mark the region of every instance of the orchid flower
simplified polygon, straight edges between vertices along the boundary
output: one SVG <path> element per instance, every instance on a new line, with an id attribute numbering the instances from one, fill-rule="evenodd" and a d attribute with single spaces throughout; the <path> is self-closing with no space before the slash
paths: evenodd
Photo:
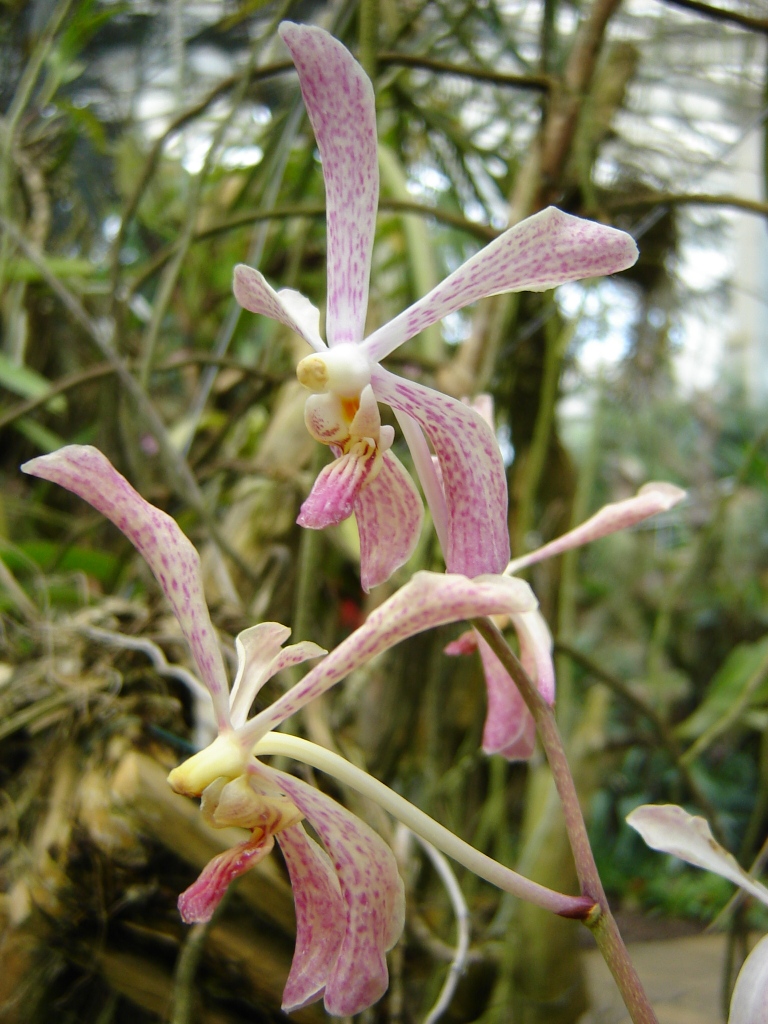
<path id="1" fill-rule="evenodd" d="M 322 161 L 327 213 L 327 346 L 319 334 L 319 313 L 304 296 L 290 289 L 275 291 L 258 271 L 242 264 L 234 270 L 234 294 L 243 308 L 281 322 L 300 335 L 314 351 L 297 365 L 298 380 L 311 392 L 304 415 L 311 435 L 332 448 L 336 459 L 320 473 L 297 518 L 300 525 L 318 530 L 355 514 L 360 537 L 362 586 L 366 591 L 387 579 L 413 553 L 422 524 L 424 506 L 412 480 L 392 451 L 394 428 L 381 425 L 378 401 L 394 408 L 430 508 L 448 571 L 471 576 L 501 572 L 509 559 L 506 477 L 495 434 L 479 414 L 457 400 L 385 370 L 380 362 L 400 345 L 448 315 L 484 297 L 511 291 L 544 291 L 570 281 L 613 273 L 630 267 L 637 258 L 636 244 L 626 233 L 549 208 L 510 228 L 402 313 L 364 339 L 369 278 L 379 190 L 374 92 L 369 78 L 345 47 L 321 29 L 284 22 L 279 31 L 292 55 Z M 441 476 L 434 469 L 425 433 L 439 461 Z"/>
<path id="2" fill-rule="evenodd" d="M 714 839 L 705 818 L 691 815 L 678 805 L 641 805 L 631 812 L 626 819 L 652 849 L 671 854 L 693 865 L 713 872 L 729 880 L 768 906 L 768 889 L 745 871 L 731 854 Z M 768 1024 L 768 934 L 757 943 L 746 959 L 738 976 L 731 1000 L 729 1024 Z"/>
<path id="3" fill-rule="evenodd" d="M 448 655 L 465 654 L 477 649 L 481 658 L 487 687 L 488 701 L 483 737 L 483 750 L 488 754 L 498 753 L 510 760 L 525 760 L 532 755 L 535 743 L 535 726 L 531 715 L 514 683 L 488 644 L 474 631 L 468 631 L 446 647 Z M 685 497 L 686 491 L 670 483 L 654 482 L 644 485 L 634 497 L 605 505 L 586 521 L 574 529 L 537 549 L 509 562 L 503 574 L 510 576 L 524 568 L 618 531 L 629 528 L 656 514 L 669 510 Z M 552 657 L 552 638 L 541 612 L 536 609 L 513 614 L 497 624 L 504 626 L 509 620 L 517 632 L 522 665 L 546 701 L 553 705 L 555 697 L 555 675 Z"/>
<path id="4" fill-rule="evenodd" d="M 566 896 L 532 882 L 476 851 L 382 784 L 335 754 L 298 737 L 272 732 L 287 718 L 371 658 L 404 639 L 429 628 L 478 615 L 529 613 L 537 602 L 526 582 L 500 576 L 471 579 L 458 575 L 421 572 L 374 611 L 362 625 L 273 704 L 249 718 L 251 707 L 260 689 L 276 672 L 326 654 L 315 643 L 303 642 L 283 647 L 291 631 L 277 623 L 261 623 L 242 632 L 236 642 L 238 665 L 231 690 L 203 592 L 199 555 L 173 519 L 144 500 L 97 448 L 72 445 L 23 465 L 28 474 L 58 483 L 83 498 L 115 524 L 143 556 L 171 604 L 213 704 L 218 734 L 211 744 L 171 772 L 169 782 L 178 793 L 202 797 L 201 811 L 213 827 L 243 826 L 250 834 L 244 841 L 214 858 L 178 900 L 184 921 L 208 921 L 230 883 L 280 844 L 294 892 L 297 924 L 296 947 L 282 1006 L 287 1012 L 322 997 L 329 1013 L 345 1016 L 360 1012 L 380 998 L 389 984 L 385 955 L 399 938 L 404 922 L 404 890 L 391 849 L 373 830 L 325 794 L 294 777 L 263 764 L 256 755 L 284 754 L 326 771 L 374 800 L 422 837 L 497 886 L 561 915 L 585 918 L 594 905 L 590 898 Z M 305 817 L 320 838 L 322 846 L 303 829 Z"/>

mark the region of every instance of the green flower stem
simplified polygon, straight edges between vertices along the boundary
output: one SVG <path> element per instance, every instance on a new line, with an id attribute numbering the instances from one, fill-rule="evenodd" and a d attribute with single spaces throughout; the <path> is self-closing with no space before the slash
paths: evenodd
<path id="1" fill-rule="evenodd" d="M 417 835 L 471 871 L 503 890 L 562 916 L 583 920 L 597 910 L 594 900 L 568 895 L 551 890 L 522 876 L 475 849 L 382 783 L 337 754 L 307 740 L 289 734 L 270 732 L 258 741 L 252 752 L 257 757 L 275 755 L 293 758 L 328 774 L 372 800 Z"/>
<path id="2" fill-rule="evenodd" d="M 473 619 L 472 625 L 490 645 L 517 686 L 536 723 L 537 729 L 548 760 L 560 799 L 582 893 L 594 901 L 596 910 L 583 921 L 591 931 L 620 991 L 634 1024 L 659 1024 L 628 954 L 609 906 L 595 863 L 577 793 L 553 711 L 540 695 L 494 623 L 488 618 Z"/>

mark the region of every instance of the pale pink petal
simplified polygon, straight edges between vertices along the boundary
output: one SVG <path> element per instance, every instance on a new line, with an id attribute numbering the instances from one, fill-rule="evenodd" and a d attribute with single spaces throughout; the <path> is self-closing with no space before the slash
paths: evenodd
<path id="1" fill-rule="evenodd" d="M 403 884 L 392 851 L 371 828 L 323 793 L 294 777 L 275 772 L 280 778 L 280 784 L 308 819 L 326 847 L 338 879 L 346 910 L 346 927 L 337 959 L 325 987 L 324 1004 L 329 1013 L 339 1016 L 351 1015 L 362 1011 L 381 998 L 389 985 L 385 954 L 399 938 L 404 925 L 405 905 Z"/>
<path id="2" fill-rule="evenodd" d="M 290 628 L 275 622 L 262 622 L 241 632 L 236 638 L 235 642 L 238 664 L 237 671 L 230 695 L 230 714 L 233 725 L 242 724 L 259 687 L 267 677 L 264 674 L 266 668 L 288 638 L 291 632 Z M 244 684 L 247 679 L 251 683 L 246 694 Z M 254 680 L 258 680 L 258 686 L 253 690 Z"/>
<path id="3" fill-rule="evenodd" d="M 238 658 L 238 669 L 230 700 L 230 713 L 233 726 L 242 725 L 256 696 L 265 682 L 284 669 L 323 655 L 328 652 L 311 641 L 303 641 L 285 648 L 281 646 L 290 635 L 290 629 L 278 623 L 267 622 L 259 624 L 241 632 L 236 639 Z"/>
<path id="4" fill-rule="evenodd" d="M 329 344 L 360 341 L 364 334 L 369 277 L 379 189 L 375 103 L 372 85 L 364 71 L 344 46 L 321 29 L 283 22 L 279 31 L 290 51 L 297 69 L 305 103 L 321 155 L 326 194 L 327 224 L 327 271 L 328 285 L 326 332 Z"/>
<path id="5" fill-rule="evenodd" d="M 368 383 L 360 393 L 359 407 L 349 426 L 349 432 L 352 437 L 366 437 L 378 441 L 381 428 L 381 420 L 377 402 L 372 387 Z"/>
<path id="6" fill-rule="evenodd" d="M 178 906 L 182 919 L 187 923 L 195 923 L 209 921 L 231 882 L 247 871 L 266 856 L 274 847 L 274 836 L 269 835 L 252 838 L 216 856 L 208 863 L 196 881 L 178 897 Z"/>
<path id="7" fill-rule="evenodd" d="M 463 576 L 418 571 L 408 582 L 369 615 L 366 622 L 340 644 L 289 691 L 236 731 L 242 747 L 251 747 L 266 733 L 374 656 L 417 633 L 448 623 L 485 615 L 508 614 L 533 610 L 538 604 L 527 584 L 520 579 L 501 576 L 479 577 L 471 580 Z"/>
<path id="8" fill-rule="evenodd" d="M 737 979 L 731 1002 L 728 1024 L 768 1024 L 768 935 L 765 935 L 757 944 L 746 959 Z"/>
<path id="9" fill-rule="evenodd" d="M 638 257 L 637 246 L 629 234 L 603 225 L 566 214 L 550 206 L 509 229 L 451 274 L 424 297 L 366 339 L 362 347 L 371 361 L 379 361 L 404 342 L 451 313 L 481 298 L 502 292 L 521 291 L 544 291 L 566 282 L 614 273 L 632 266 Z"/>
<path id="10" fill-rule="evenodd" d="M 290 971 L 283 994 L 282 1008 L 287 1014 L 300 1008 L 320 997 L 337 961 L 346 929 L 346 907 L 336 873 L 328 856 L 315 841 L 308 837 L 302 825 L 295 825 L 278 833 L 276 837 L 281 848 L 290 877 L 296 910 L 296 936 L 295 949 Z"/>
<path id="11" fill-rule="evenodd" d="M 485 573 L 501 573 L 509 560 L 509 537 L 507 523 L 507 488 L 505 471 L 498 443 L 491 429 L 477 412 L 463 403 L 424 386 L 403 379 L 377 366 L 372 375 L 372 385 L 377 398 L 417 421 L 427 435 L 439 460 L 448 518 L 448 539 L 443 552 L 448 570 L 472 577 Z"/>
<path id="12" fill-rule="evenodd" d="M 552 657 L 552 637 L 546 622 L 538 609 L 533 611 L 511 616 L 511 620 L 516 630 L 520 646 L 520 659 L 523 667 L 543 698 L 551 705 L 555 698 L 555 675 Z"/>
<path id="13" fill-rule="evenodd" d="M 321 529 L 341 522 L 352 514 L 361 490 L 376 467 L 378 450 L 371 446 L 363 455 L 353 451 L 336 459 L 324 468 L 316 479 L 309 495 L 302 505 L 297 520 L 298 525 L 314 529 Z"/>
<path id="14" fill-rule="evenodd" d="M 202 679 L 211 694 L 219 730 L 229 727 L 228 688 L 224 664 L 205 600 L 198 553 L 173 519 L 143 499 L 100 451 L 90 446 L 73 445 L 30 461 L 21 467 L 24 472 L 59 484 L 85 500 L 120 529 L 144 558 L 167 596 L 190 648 Z"/>
<path id="15" fill-rule="evenodd" d="M 419 540 L 424 514 L 421 498 L 410 476 L 394 454 L 387 450 L 383 455 L 382 468 L 374 480 L 359 492 L 354 508 L 360 540 L 360 567 L 361 583 L 365 592 L 385 581 L 410 558 Z"/>
<path id="16" fill-rule="evenodd" d="M 654 515 L 671 509 L 686 496 L 686 491 L 672 484 L 665 482 L 652 482 L 643 486 L 635 497 L 605 505 L 594 515 L 574 529 L 538 549 L 511 561 L 505 570 L 507 574 L 516 573 L 523 568 L 576 547 L 584 545 L 609 534 L 629 528 Z"/>
<path id="17" fill-rule="evenodd" d="M 474 630 L 470 629 L 465 631 L 452 641 L 447 644 L 444 649 L 444 654 L 454 657 L 461 656 L 465 656 L 474 653 L 478 648 L 478 642 L 477 635 Z"/>
<path id="18" fill-rule="evenodd" d="M 533 753 L 535 746 L 535 723 L 517 687 L 498 658 L 484 639 L 477 634 L 477 643 L 482 662 L 487 689 L 487 710 L 482 742 L 483 751 L 487 754 L 499 754 L 509 760 L 527 760 Z"/>
<path id="19" fill-rule="evenodd" d="M 266 316 L 285 325 L 302 337 L 315 351 L 323 351 L 327 347 L 319 335 L 319 311 L 301 294 L 290 289 L 275 291 L 267 282 L 260 272 L 244 264 L 239 264 L 234 269 L 233 291 L 237 302 L 244 308 L 255 314 Z"/>
<path id="20" fill-rule="evenodd" d="M 651 848 L 676 856 L 690 864 L 721 875 L 768 905 L 768 889 L 754 879 L 742 868 L 731 854 L 714 839 L 708 824 L 704 818 L 691 815 L 678 805 L 643 805 L 634 809 L 627 817 L 628 824 L 639 832 L 643 839 Z"/>

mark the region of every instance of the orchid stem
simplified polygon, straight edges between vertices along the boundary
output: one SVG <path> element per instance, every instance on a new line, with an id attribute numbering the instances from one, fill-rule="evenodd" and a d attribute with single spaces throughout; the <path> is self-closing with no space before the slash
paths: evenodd
<path id="1" fill-rule="evenodd" d="M 328 774 L 372 800 L 417 835 L 468 869 L 506 892 L 562 916 L 584 920 L 596 910 L 594 899 L 568 895 L 551 890 L 522 876 L 475 849 L 382 783 L 333 752 L 302 738 L 282 733 L 270 732 L 261 738 L 252 750 L 254 756 L 280 755 L 293 758 Z"/>
<path id="2" fill-rule="evenodd" d="M 583 920 L 590 929 L 619 989 L 634 1024 L 659 1024 L 630 958 L 610 909 L 592 852 L 574 781 L 552 709 L 540 695 L 495 624 L 489 618 L 479 618 L 472 621 L 473 626 L 489 644 L 515 683 L 535 721 L 560 799 L 582 894 L 596 903 L 595 912 Z"/>

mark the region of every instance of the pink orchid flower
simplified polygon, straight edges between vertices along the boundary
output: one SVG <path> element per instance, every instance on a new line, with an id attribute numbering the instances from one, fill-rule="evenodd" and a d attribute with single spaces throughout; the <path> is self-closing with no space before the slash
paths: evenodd
<path id="1" fill-rule="evenodd" d="M 506 479 L 499 447 L 493 432 L 479 414 L 461 402 L 384 370 L 380 362 L 400 345 L 453 312 L 489 295 L 517 291 L 544 291 L 570 281 L 613 273 L 630 267 L 637 258 L 636 244 L 626 233 L 549 208 L 515 225 L 462 265 L 424 297 L 364 339 L 370 268 L 379 190 L 374 92 L 370 80 L 345 47 L 323 30 L 284 22 L 279 31 L 293 58 L 322 161 L 327 213 L 327 346 L 319 334 L 319 311 L 293 289 L 275 291 L 258 271 L 240 264 L 234 273 L 234 294 L 244 309 L 279 320 L 301 336 L 315 352 L 298 363 L 297 378 L 310 390 L 305 417 L 311 435 L 332 447 L 336 460 L 321 472 L 299 514 L 299 525 L 320 529 L 355 515 L 360 536 L 362 585 L 366 591 L 387 579 L 413 553 L 422 525 L 423 505 L 415 484 L 391 450 L 394 428 L 381 425 L 378 401 L 394 408 L 430 508 L 448 571 L 471 576 L 502 571 L 509 558 Z M 427 437 L 440 464 L 440 478 L 433 467 Z"/>
<path id="2" fill-rule="evenodd" d="M 385 955 L 401 934 L 404 918 L 403 888 L 392 851 L 374 831 L 322 792 L 255 759 L 253 750 L 273 736 L 311 748 L 315 745 L 270 731 L 376 654 L 425 629 L 474 616 L 527 613 L 536 607 L 536 600 L 525 582 L 500 576 L 469 579 L 463 576 L 422 572 L 372 612 L 367 621 L 269 707 L 249 718 L 252 703 L 265 682 L 280 670 L 326 654 L 309 641 L 282 647 L 291 630 L 277 623 L 262 623 L 244 631 L 236 640 L 238 666 L 231 690 L 204 596 L 198 553 L 171 517 L 145 501 L 97 448 L 73 445 L 26 463 L 23 471 L 70 489 L 112 521 L 142 554 L 170 602 L 213 703 L 218 732 L 215 741 L 170 773 L 169 782 L 180 793 L 202 797 L 202 813 L 214 827 L 241 826 L 251 833 L 244 842 L 214 858 L 178 900 L 185 921 L 208 921 L 230 883 L 280 844 L 294 891 L 297 921 L 296 950 L 284 993 L 284 1010 L 295 1009 L 323 996 L 327 1011 L 344 1017 L 359 1012 L 380 998 L 389 983 Z M 388 794 L 389 808 L 414 828 L 429 822 L 428 840 L 435 837 L 445 850 L 495 884 L 559 913 L 575 917 L 591 908 L 592 901 L 551 892 L 476 852 L 373 779 L 370 783 Z M 304 817 L 313 825 L 322 847 L 302 828 Z"/>
<path id="3" fill-rule="evenodd" d="M 533 719 L 511 678 L 487 643 L 474 631 L 467 631 L 445 648 L 448 655 L 468 654 L 477 648 L 481 658 L 487 687 L 488 703 L 483 735 L 483 750 L 488 754 L 498 753 L 510 760 L 526 760 L 533 754 L 535 743 L 535 727 Z M 539 548 L 509 562 L 504 572 L 509 576 L 529 566 L 618 531 L 629 528 L 656 514 L 670 510 L 687 495 L 685 491 L 669 482 L 654 482 L 644 485 L 635 497 L 605 505 L 581 525 Z M 541 612 L 537 608 L 508 616 L 498 624 L 510 622 L 517 632 L 521 662 L 542 696 L 551 705 L 555 699 L 555 674 L 552 656 L 552 637 Z"/>
<path id="4" fill-rule="evenodd" d="M 707 821 L 703 817 L 693 816 L 677 805 L 641 805 L 631 812 L 626 820 L 642 837 L 651 848 L 678 857 L 686 862 L 724 877 L 768 906 L 768 889 L 744 870 L 730 853 L 714 839 Z M 768 1024 L 768 935 L 764 935 L 746 958 L 738 977 L 731 999 L 729 1024 Z"/>

